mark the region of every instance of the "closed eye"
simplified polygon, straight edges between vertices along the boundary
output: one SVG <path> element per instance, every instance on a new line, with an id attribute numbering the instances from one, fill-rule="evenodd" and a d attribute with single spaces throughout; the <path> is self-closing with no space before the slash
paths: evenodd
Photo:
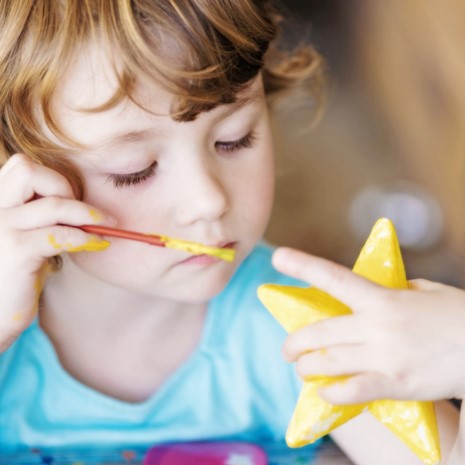
<path id="1" fill-rule="evenodd" d="M 111 181 L 117 189 L 123 187 L 136 185 L 142 183 L 152 177 L 156 173 L 158 162 L 154 161 L 151 165 L 144 169 L 138 172 L 131 173 L 125 174 L 109 174 L 107 177 L 107 181 Z"/>
<path id="2" fill-rule="evenodd" d="M 256 138 L 254 132 L 250 132 L 245 136 L 237 140 L 233 141 L 219 141 L 215 143 L 215 147 L 220 150 L 224 152 L 235 152 L 247 148 L 251 148 Z"/>

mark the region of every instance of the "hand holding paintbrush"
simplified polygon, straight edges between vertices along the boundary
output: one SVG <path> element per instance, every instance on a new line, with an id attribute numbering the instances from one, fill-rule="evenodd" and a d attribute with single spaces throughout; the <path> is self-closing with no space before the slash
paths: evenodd
<path id="1" fill-rule="evenodd" d="M 233 261 L 235 249 L 210 247 L 200 244 L 159 235 L 137 233 L 100 225 L 88 225 L 91 221 L 111 223 L 111 219 L 103 213 L 96 212 L 92 206 L 77 199 L 67 179 L 57 172 L 47 167 L 39 165 L 23 155 L 17 154 L 9 158 L 0 171 L 0 255 L 1 259 L 0 276 L 0 327 L 4 329 L 0 335 L 0 353 L 8 348 L 15 340 L 30 324 L 37 314 L 42 288 L 49 270 L 47 259 L 63 252 L 98 251 L 103 250 L 110 245 L 107 241 L 86 237 L 83 232 L 104 236 L 117 237 L 144 242 L 158 246 L 182 250 L 195 255 L 210 255 L 226 261 Z"/>
<path id="2" fill-rule="evenodd" d="M 87 225 L 77 226 L 76 227 L 87 233 L 119 238 L 143 242 L 156 246 L 170 248 L 184 251 L 196 255 L 210 255 L 225 261 L 232 262 L 235 256 L 235 250 L 231 248 L 221 248 L 209 246 L 194 242 L 185 240 L 172 238 L 167 236 L 143 233 L 120 229 L 106 226 L 85 224 Z M 35 194 L 34 199 L 40 198 L 43 196 Z"/>

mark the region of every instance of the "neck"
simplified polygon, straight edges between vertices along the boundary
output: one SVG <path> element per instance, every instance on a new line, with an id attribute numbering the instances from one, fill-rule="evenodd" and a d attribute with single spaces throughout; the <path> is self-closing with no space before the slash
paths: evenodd
<path id="1" fill-rule="evenodd" d="M 203 312 L 206 308 L 206 303 L 186 303 L 139 293 L 133 290 L 123 289 L 104 282 L 82 271 L 70 261 L 64 260 L 62 269 L 50 275 L 45 285 L 43 293 L 43 303 L 40 318 L 43 327 L 48 327 L 47 322 L 57 322 L 62 329 L 64 325 L 76 328 L 114 333 L 132 331 L 137 327 L 138 331 L 153 333 L 177 322 L 182 321 L 196 310 Z"/>
<path id="2" fill-rule="evenodd" d="M 51 341 L 63 368 L 79 381 L 105 394 L 131 402 L 146 399 L 183 363 L 197 347 L 202 335 L 207 303 L 194 304 L 172 301 L 118 288 L 103 282 L 77 268 L 64 263 L 63 268 L 49 277 L 44 288 L 42 306 L 39 314 L 41 326 Z"/>

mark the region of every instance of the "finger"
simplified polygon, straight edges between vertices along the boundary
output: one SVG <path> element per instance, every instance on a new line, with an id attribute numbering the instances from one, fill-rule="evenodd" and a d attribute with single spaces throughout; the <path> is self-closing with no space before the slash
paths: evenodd
<path id="1" fill-rule="evenodd" d="M 40 228 L 59 224 L 79 226 L 85 224 L 106 224 L 113 225 L 117 222 L 113 217 L 83 202 L 76 200 L 65 199 L 57 197 L 42 197 L 15 208 L 2 211 L 1 219 L 3 226 L 23 230 L 35 228 Z"/>
<path id="2" fill-rule="evenodd" d="M 65 177 L 53 170 L 28 160 L 23 154 L 16 154 L 8 160 L 0 172 L 1 173 L 0 184 L 0 208 L 9 208 L 21 205 L 33 198 L 35 194 L 42 196 L 54 196 L 72 199 L 74 196 L 71 186 Z"/>
<path id="3" fill-rule="evenodd" d="M 363 339 L 363 332 L 358 319 L 355 315 L 348 315 L 322 320 L 294 332 L 287 337 L 283 346 L 283 355 L 288 362 L 294 361 L 304 353 L 337 345 L 362 343 Z"/>
<path id="4" fill-rule="evenodd" d="M 22 161 L 26 158 L 25 155 L 21 154 L 17 153 L 19 154 L 15 154 L 8 158 L 6 162 L 0 167 L 0 180 L 5 176 L 7 172 L 13 168 L 16 164 L 21 162 Z"/>
<path id="5" fill-rule="evenodd" d="M 52 227 L 20 232 L 17 238 L 17 245 L 22 249 L 24 256 L 37 256 L 38 260 L 48 258 L 64 252 L 98 251 L 105 250 L 111 243 L 96 235 L 88 234 L 77 228 L 61 226 Z M 35 270 L 24 270 L 25 272 L 30 271 L 36 271 Z"/>
<path id="6" fill-rule="evenodd" d="M 352 375 L 356 373 L 366 372 L 371 370 L 371 363 L 363 359 L 364 350 L 364 346 L 360 344 L 348 345 L 319 350 L 307 353 L 299 357 L 296 366 L 297 373 L 301 378 L 306 379 L 317 376 L 333 376 Z"/>
<path id="7" fill-rule="evenodd" d="M 350 269 L 325 259 L 313 256 L 300 251 L 288 248 L 280 248 L 273 254 L 273 265 L 280 271 L 293 277 L 307 282 L 323 290 L 349 306 L 354 310 L 362 303 L 367 306 L 370 302 L 374 300 L 382 287 L 353 273 Z"/>
<path id="8" fill-rule="evenodd" d="M 395 394 L 384 376 L 375 372 L 370 372 L 353 376 L 319 389 L 318 394 L 325 400 L 332 404 L 354 404 L 368 402 L 379 399 L 396 398 Z"/>
<path id="9" fill-rule="evenodd" d="M 413 279 L 408 282 L 410 290 L 427 291 L 432 291 L 436 290 L 441 287 L 441 284 L 424 279 Z"/>

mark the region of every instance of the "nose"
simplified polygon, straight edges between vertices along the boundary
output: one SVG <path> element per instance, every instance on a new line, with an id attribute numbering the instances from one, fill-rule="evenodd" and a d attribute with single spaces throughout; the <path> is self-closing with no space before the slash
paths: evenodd
<path id="1" fill-rule="evenodd" d="M 178 207 L 178 219 L 181 224 L 186 225 L 201 221 L 211 222 L 222 218 L 229 208 L 229 200 L 226 185 L 220 170 L 214 164 L 204 160 L 200 160 L 196 163 L 184 167 L 184 175 L 180 180 L 178 190 L 184 194 L 180 196 L 181 201 Z"/>

